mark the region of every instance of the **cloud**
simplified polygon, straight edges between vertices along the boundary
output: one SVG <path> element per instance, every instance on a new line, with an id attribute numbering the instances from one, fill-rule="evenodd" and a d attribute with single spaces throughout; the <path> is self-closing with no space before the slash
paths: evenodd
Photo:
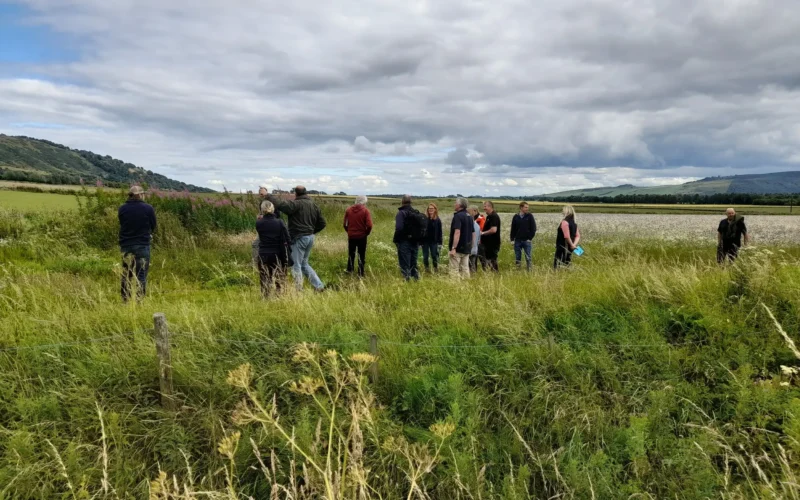
<path id="1" fill-rule="evenodd" d="M 466 170 L 471 170 L 476 167 L 477 157 L 473 155 L 465 148 L 458 148 L 451 151 L 449 151 L 445 159 L 446 164 L 463 167 Z"/>
<path id="2" fill-rule="evenodd" d="M 120 158 L 188 182 L 225 179 L 246 189 L 246 179 L 273 176 L 308 183 L 328 175 L 330 186 L 368 189 L 357 176 L 376 176 L 389 184 L 378 188 L 399 192 L 421 189 L 434 193 L 483 189 L 487 180 L 508 191 L 621 184 L 623 180 L 666 182 L 693 177 L 797 168 L 800 161 L 800 65 L 800 11 L 793 0 L 706 2 L 655 0 L 627 3 L 610 0 L 512 3 L 409 2 L 344 0 L 331 5 L 307 0 L 240 5 L 216 0 L 198 0 L 182 10 L 162 1 L 119 2 L 28 0 L 16 24 L 46 31 L 71 53 L 68 60 L 48 59 L 2 66 L 0 74 L 0 132 L 41 137 Z M 413 150 L 414 166 L 396 173 L 391 162 L 371 162 L 370 155 L 406 157 Z M 424 184 L 413 178 L 422 168 L 432 175 Z M 690 167 L 692 176 L 674 172 Z"/>
<path id="3" fill-rule="evenodd" d="M 364 136 L 357 136 L 353 144 L 355 152 L 364 152 L 375 153 L 377 149 L 375 145 Z"/>

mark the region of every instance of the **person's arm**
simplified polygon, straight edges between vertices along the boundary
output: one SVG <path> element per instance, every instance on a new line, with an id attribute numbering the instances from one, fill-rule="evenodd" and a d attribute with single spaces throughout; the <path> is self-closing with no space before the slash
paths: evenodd
<path id="1" fill-rule="evenodd" d="M 443 245 L 443 231 L 441 219 L 437 218 L 436 221 L 436 225 L 435 223 L 437 233 L 436 242 L 439 246 Z"/>
<path id="2" fill-rule="evenodd" d="M 348 226 L 349 220 L 348 222 L 348 217 L 350 213 L 348 209 L 345 213 L 343 221 L 343 227 L 345 231 L 346 232 L 347 232 Z"/>
<path id="3" fill-rule="evenodd" d="M 401 237 L 403 233 L 404 229 L 404 212 L 400 210 L 396 213 L 395 224 L 395 231 L 393 241 L 397 245 L 402 239 Z"/>
<path id="4" fill-rule="evenodd" d="M 370 235 L 373 228 L 373 223 L 370 212 L 367 208 L 366 215 L 367 235 Z"/>
<path id="5" fill-rule="evenodd" d="M 297 208 L 295 200 L 285 200 L 271 194 L 266 196 L 266 199 L 271 202 L 272 202 L 276 209 L 289 215 L 293 214 Z"/>
<path id="6" fill-rule="evenodd" d="M 455 256 L 457 247 L 460 239 L 461 234 L 461 230 L 459 229 L 455 229 L 453 237 L 451 243 L 450 255 Z"/>
<path id="7" fill-rule="evenodd" d="M 743 244 L 745 245 L 745 246 L 749 244 L 750 240 L 749 234 L 743 219 L 740 223 L 741 224 L 741 228 L 744 238 Z"/>
<path id="8" fill-rule="evenodd" d="M 149 212 L 149 219 L 151 234 L 155 234 L 157 227 L 157 222 L 156 215 L 154 209 L 151 208 Z"/>
<path id="9" fill-rule="evenodd" d="M 324 217 L 319 207 L 316 207 L 317 219 L 314 230 L 314 234 L 317 234 L 325 229 L 327 225 L 326 219 Z"/>
<path id="10" fill-rule="evenodd" d="M 494 226 L 485 231 L 482 231 L 481 234 L 482 236 L 494 234 L 498 231 L 498 228 L 495 224 Z M 488 216 L 487 219 L 488 221 Z"/>
<path id="11" fill-rule="evenodd" d="M 580 242 L 581 238 L 580 232 L 579 228 L 576 228 L 576 237 L 573 243 L 574 244 L 574 248 L 577 248 Z"/>
<path id="12" fill-rule="evenodd" d="M 536 231 L 537 233 L 537 228 L 535 218 L 532 214 L 531 219 L 531 228 L 532 240 L 534 236 L 535 238 Z"/>
<path id="13" fill-rule="evenodd" d="M 512 219 L 510 234 L 510 240 L 514 242 L 517 231 L 517 224 L 518 226 L 517 220 L 517 216 L 515 215 Z"/>
<path id="14" fill-rule="evenodd" d="M 574 250 L 575 246 L 572 241 L 569 230 L 569 225 L 566 221 L 562 221 L 560 228 L 565 239 L 567 247 L 570 251 Z"/>

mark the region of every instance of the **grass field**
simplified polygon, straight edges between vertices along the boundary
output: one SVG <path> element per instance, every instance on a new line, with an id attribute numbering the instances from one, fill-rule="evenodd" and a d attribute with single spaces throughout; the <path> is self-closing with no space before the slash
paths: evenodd
<path id="1" fill-rule="evenodd" d="M 65 195 L 49 193 L 35 193 L 19 191 L 4 190 L 0 190 L 0 207 L 25 211 L 56 211 L 73 210 L 78 207 L 78 203 L 74 195 Z"/>
<path id="2" fill-rule="evenodd" d="M 253 232 L 192 234 L 170 213 L 161 212 L 146 300 L 126 306 L 118 300 L 119 258 L 115 249 L 96 245 L 98 235 L 113 238 L 113 208 L 72 218 L 56 213 L 0 211 L 0 498 L 437 498 L 797 498 L 800 457 L 800 392 L 793 369 L 800 363 L 778 328 L 796 341 L 800 323 L 800 248 L 797 244 L 795 218 L 753 217 L 751 229 L 764 244 L 746 251 L 736 266 L 721 268 L 714 261 L 713 230 L 717 216 L 579 215 L 587 252 L 570 270 L 551 271 L 556 215 L 540 216 L 532 274 L 514 270 L 511 245 L 503 244 L 500 275 L 480 274 L 467 282 L 456 282 L 443 275 L 424 275 L 419 284 L 401 281 L 391 240 L 394 207 L 372 206 L 376 227 L 368 246 L 368 277 L 362 282 L 344 275 L 346 240 L 339 226 L 344 204 L 329 202 L 323 207 L 330 224 L 318 240 L 311 262 L 330 289 L 322 294 L 292 292 L 267 302 L 260 299 L 249 255 Z M 154 312 L 165 312 L 170 326 L 177 412 L 162 410 L 152 326 Z M 378 379 L 369 383 L 369 337 L 378 336 Z M 644 234 L 629 229 L 646 225 Z"/>
<path id="3" fill-rule="evenodd" d="M 57 192 L 65 189 L 74 190 L 81 187 L 0 181 L 0 206 L 25 210 L 34 209 L 38 207 L 49 208 L 73 208 L 77 206 L 73 193 L 63 194 Z M 615 214 L 718 214 L 722 216 L 728 207 L 721 205 L 684 205 L 576 203 L 574 205 L 579 212 L 586 213 Z M 787 206 L 772 206 L 752 205 L 735 207 L 740 213 L 754 215 L 800 215 L 800 211 Z M 536 201 L 530 203 L 533 213 L 559 213 L 564 203 Z M 453 198 L 433 198 L 421 197 L 415 202 L 418 207 L 424 207 L 430 202 L 435 202 L 443 213 L 450 210 L 454 202 Z M 494 200 L 498 212 L 517 212 L 519 202 L 508 200 Z M 399 204 L 398 199 L 378 197 L 371 197 L 372 204 L 387 207 L 393 207 Z M 327 195 L 317 197 L 322 201 L 332 201 L 344 203 L 351 203 L 355 196 L 337 196 Z M 21 187 L 36 187 L 52 193 L 32 193 L 12 190 Z M 196 195 L 206 198 L 221 198 L 223 193 Z M 231 193 L 233 199 L 246 198 L 247 195 Z M 480 206 L 484 200 L 480 197 L 470 201 Z M 88 193 L 94 193 L 96 188 L 87 188 Z M 118 192 L 109 188 L 108 192 Z"/>

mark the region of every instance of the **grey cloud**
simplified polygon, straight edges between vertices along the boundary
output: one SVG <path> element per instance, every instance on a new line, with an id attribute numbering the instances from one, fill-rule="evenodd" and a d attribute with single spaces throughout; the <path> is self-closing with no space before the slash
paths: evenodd
<path id="1" fill-rule="evenodd" d="M 472 170 L 476 165 L 476 159 L 470 156 L 468 150 L 464 148 L 458 148 L 454 150 L 449 151 L 445 159 L 445 163 L 451 165 L 462 167 L 465 170 Z"/>
<path id="2" fill-rule="evenodd" d="M 376 148 L 374 144 L 368 139 L 364 136 L 358 136 L 354 141 L 353 145 L 356 152 L 367 152 L 372 153 L 376 152 Z"/>
<path id="3" fill-rule="evenodd" d="M 40 64 L 24 73 L 46 75 L 54 84 L 16 78 L 24 72 L 4 67 L 0 75 L 0 124 L 19 122 L 57 123 L 100 131 L 79 139 L 96 145 L 112 135 L 124 152 L 146 158 L 168 156 L 176 146 L 182 149 L 179 165 L 203 164 L 209 156 L 245 158 L 258 151 L 264 159 L 300 157 L 307 163 L 307 150 L 334 153 L 324 145 L 352 143 L 354 152 L 375 153 L 375 143 L 394 145 L 394 155 L 409 154 L 402 144 L 413 143 L 415 154 L 441 155 L 441 148 L 469 144 L 493 167 L 483 173 L 500 176 L 502 168 L 597 167 L 628 166 L 652 171 L 692 165 L 723 174 L 730 169 L 800 166 L 800 64 L 800 11 L 793 0 L 723 3 L 658 0 L 636 2 L 565 0 L 556 4 L 521 2 L 464 5 L 453 0 L 425 4 L 379 0 L 366 4 L 349 0 L 332 5 L 307 0 L 256 3 L 241 9 L 226 2 L 199 0 L 183 10 L 159 0 L 139 0 L 134 10 L 122 2 L 30 0 L 37 22 L 81 41 L 82 57 L 70 64 Z M 437 162 L 451 171 L 476 171 L 476 160 L 464 149 L 456 149 Z M 152 141 L 133 146 L 124 140 L 137 131 L 163 138 L 164 150 L 137 153 L 136 148 L 154 148 Z M 341 159 L 364 160 L 344 146 Z M 422 152 L 416 143 L 441 144 Z"/>

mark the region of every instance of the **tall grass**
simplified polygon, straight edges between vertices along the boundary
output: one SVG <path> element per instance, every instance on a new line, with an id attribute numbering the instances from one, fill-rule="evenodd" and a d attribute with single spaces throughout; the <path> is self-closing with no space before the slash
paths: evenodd
<path id="1" fill-rule="evenodd" d="M 111 202 L 102 210 L 89 207 L 76 219 L 42 215 L 0 213 L 0 227 L 23 227 L 3 237 L 0 254 L 0 497 L 15 498 L 682 498 L 796 498 L 800 432 L 800 390 L 780 369 L 799 365 L 784 336 L 797 338 L 800 283 L 797 247 L 745 253 L 738 265 L 721 269 L 713 261 L 713 248 L 636 241 L 592 243 L 592 253 L 564 272 L 552 273 L 550 245 L 536 244 L 534 273 L 514 272 L 509 244 L 501 252 L 503 272 L 456 283 L 443 276 L 423 276 L 421 283 L 403 283 L 390 244 L 393 210 L 374 209 L 376 228 L 368 250 L 368 278 L 362 282 L 342 275 L 346 259 L 339 224 L 344 204 L 325 206 L 330 225 L 319 241 L 311 263 L 334 290 L 324 294 L 291 293 L 271 301 L 260 300 L 248 252 L 253 235 L 186 224 L 177 210 L 159 209 L 164 228 L 154 249 L 149 295 L 141 304 L 122 305 L 118 298 L 118 253 L 85 230 L 115 216 Z M 157 362 L 151 333 L 153 312 L 166 312 L 173 338 L 173 369 L 180 408 L 174 415 L 160 410 Z M 374 385 L 366 380 L 368 337 L 379 336 L 379 377 Z"/>

